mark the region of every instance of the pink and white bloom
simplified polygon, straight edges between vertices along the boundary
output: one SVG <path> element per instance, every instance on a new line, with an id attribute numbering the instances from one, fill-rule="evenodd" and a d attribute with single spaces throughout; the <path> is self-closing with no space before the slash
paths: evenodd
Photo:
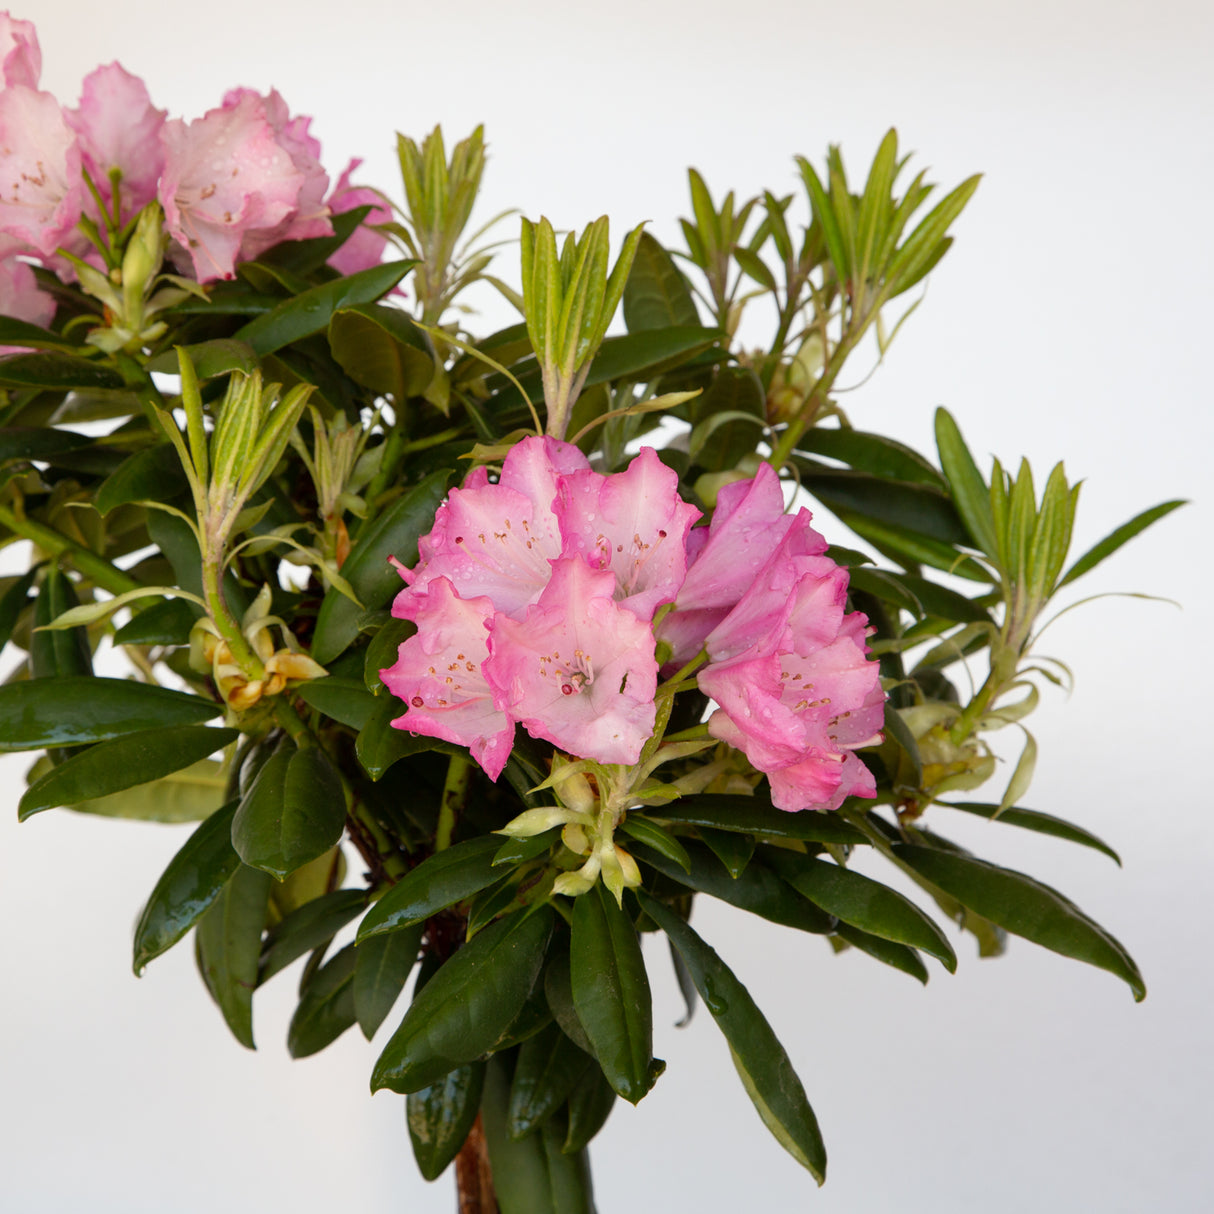
<path id="1" fill-rule="evenodd" d="M 498 708 L 521 722 L 533 736 L 547 739 L 567 752 L 604 763 L 635 764 L 655 725 L 656 668 L 652 631 L 631 612 L 613 602 L 615 578 L 609 570 L 595 570 L 577 557 L 553 561 L 551 579 L 537 603 L 529 607 L 522 621 L 498 613 L 490 623 L 489 657 L 484 670 Z"/>
<path id="2" fill-rule="evenodd" d="M 0 14 L 0 86 L 21 85 L 37 90 L 40 77 L 41 55 L 35 27 L 31 21 L 15 19 L 6 12 Z"/>
<path id="3" fill-rule="evenodd" d="M 115 62 L 98 68 L 84 79 L 79 108 L 65 111 L 65 119 L 78 138 L 83 165 L 108 206 L 112 203 L 112 172 L 120 173 L 120 223 L 127 220 L 156 197 L 157 184 L 165 164 L 165 151 L 160 139 L 167 112 L 153 107 L 145 83 Z M 90 197 L 85 204 L 91 211 L 96 209 Z"/>
<path id="4" fill-rule="evenodd" d="M 295 212 L 306 177 L 281 144 L 258 95 L 248 94 L 189 123 L 170 119 L 161 132 L 167 158 L 157 193 L 165 211 L 166 230 L 187 251 L 199 282 L 232 277 L 246 235 L 275 229 Z"/>
<path id="5" fill-rule="evenodd" d="M 81 154 L 76 140 L 55 97 L 20 83 L 0 90 L 0 233 L 23 241 L 39 254 L 51 255 L 79 220 L 82 210 L 84 187 L 81 175 Z"/>
<path id="6" fill-rule="evenodd" d="M 363 162 L 359 159 L 352 159 L 337 181 L 327 201 L 330 215 L 338 215 L 369 204 L 373 208 L 354 232 L 328 260 L 328 264 L 346 276 L 379 265 L 389 239 L 370 225 L 390 223 L 393 217 L 390 207 L 382 194 L 372 188 L 352 186 L 349 178 Z"/>

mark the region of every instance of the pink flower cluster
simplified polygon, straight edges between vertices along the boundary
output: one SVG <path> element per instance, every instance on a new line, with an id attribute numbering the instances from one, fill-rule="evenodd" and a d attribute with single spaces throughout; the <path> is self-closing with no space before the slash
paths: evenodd
<path id="1" fill-rule="evenodd" d="M 320 161 L 320 144 L 308 131 L 310 118 L 291 116 L 280 94 L 238 89 L 228 93 L 219 107 L 188 123 L 153 107 L 145 84 L 116 63 L 98 68 L 84 80 L 79 107 L 70 110 L 38 87 L 42 58 L 33 24 L 0 14 L 0 312 L 44 325 L 54 312 L 53 300 L 37 289 L 27 261 L 39 260 L 70 279 L 70 264 L 54 255 L 61 248 L 92 261 L 97 255 L 76 225 L 84 215 L 100 223 L 100 212 L 82 174 L 86 171 L 111 214 L 116 190 L 121 224 L 155 199 L 163 206 L 166 229 L 176 243 L 175 260 L 201 283 L 233 277 L 236 262 L 255 258 L 278 241 L 332 234 L 331 216 L 367 204 L 375 207 L 368 222 L 383 223 L 392 218 L 379 193 L 349 185 L 353 161 L 333 188 Z M 386 240 L 365 227 L 332 258 L 335 267 L 345 274 L 377 263 Z"/>
<path id="2" fill-rule="evenodd" d="M 783 809 L 836 808 L 847 795 L 872 795 L 874 780 L 852 750 L 878 740 L 884 701 L 875 664 L 865 659 L 865 618 L 843 610 L 848 575 L 824 555 L 825 543 L 809 526 L 809 511 L 785 515 L 779 480 L 770 468 L 723 491 L 711 526 L 692 529 L 700 512 L 679 497 L 677 475 L 646 447 L 621 474 L 599 475 L 576 447 L 548 438 L 528 438 L 510 450 L 496 484 L 481 467 L 440 508 L 414 569 L 400 569 L 407 585 L 394 602 L 393 615 L 415 622 L 418 632 L 401 645 L 396 664 L 381 672 L 385 685 L 408 706 L 394 726 L 464 745 L 491 778 L 497 779 L 511 751 L 516 723 L 574 756 L 612 764 L 634 765 L 655 727 L 658 641 L 673 648 L 671 669 L 708 648 L 698 685 L 717 703 L 708 727 L 770 776 L 774 803 Z"/>

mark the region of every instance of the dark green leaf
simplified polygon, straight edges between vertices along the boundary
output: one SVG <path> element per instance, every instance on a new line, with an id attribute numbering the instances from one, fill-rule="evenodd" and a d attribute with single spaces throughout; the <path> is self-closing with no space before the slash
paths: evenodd
<path id="1" fill-rule="evenodd" d="M 431 340 L 400 309 L 380 304 L 367 304 L 336 312 L 328 328 L 328 341 L 334 357 L 352 379 L 379 395 L 388 395 L 399 404 L 409 397 L 422 395 L 435 374 L 435 356 Z"/>
<path id="2" fill-rule="evenodd" d="M 412 928 L 372 937 L 358 943 L 358 958 L 354 981 L 355 1010 L 361 1030 L 368 1041 L 372 1038 L 398 999 L 417 959 L 425 924 L 419 923 Z"/>
<path id="3" fill-rule="evenodd" d="M 281 880 L 291 872 L 319 856 L 337 843 L 343 833 L 346 813 L 345 796 L 337 770 L 328 755 L 316 745 L 299 749 L 287 744 L 264 765 L 241 802 L 233 823 L 233 843 L 245 864 L 262 869 Z"/>
<path id="4" fill-rule="evenodd" d="M 927 615 L 956 622 L 990 622 L 990 613 L 979 604 L 955 591 L 919 576 L 907 573 L 898 574 L 898 579 L 916 598 Z"/>
<path id="5" fill-rule="evenodd" d="M 13 387 L 28 387 L 62 391 L 79 390 L 122 389 L 125 382 L 120 374 L 104 364 L 64 353 L 53 352 L 13 356 L 0 361 L 0 386 Z"/>
<path id="6" fill-rule="evenodd" d="M 395 287 L 415 263 L 411 261 L 397 261 L 377 266 L 315 287 L 281 303 L 242 327 L 233 337 L 251 346 L 259 356 L 264 356 L 292 343 L 325 330 L 333 317 L 339 310 L 375 301 Z"/>
<path id="7" fill-rule="evenodd" d="M 893 739 L 906 755 L 911 765 L 911 779 L 915 789 L 921 788 L 923 780 L 922 759 L 915 737 L 897 709 L 887 700 L 884 706 L 884 718 L 883 727 L 889 737 Z"/>
<path id="8" fill-rule="evenodd" d="M 6 646 L 11 638 L 18 619 L 28 602 L 30 590 L 42 565 L 37 563 L 23 575 L 15 580 L 0 600 L 0 651 Z"/>
<path id="9" fill-rule="evenodd" d="M 83 676 L 40 679 L 0 686 L 0 753 L 99 742 L 151 728 L 195 724 L 218 716 L 223 706 L 197 696 L 127 680 Z"/>
<path id="10" fill-rule="evenodd" d="M 255 1049 L 252 1028 L 252 997 L 256 986 L 261 937 L 266 918 L 271 877 L 259 870 L 240 864 L 219 895 L 198 921 L 196 932 L 196 957 L 204 982 L 237 1040 L 248 1048 Z"/>
<path id="11" fill-rule="evenodd" d="M 753 836 L 744 833 L 719 830 L 703 827 L 699 831 L 700 839 L 725 867 L 730 876 L 736 879 L 746 867 L 754 853 L 755 843 Z"/>
<path id="12" fill-rule="evenodd" d="M 352 985 L 355 965 L 355 946 L 351 944 L 341 950 L 318 970 L 304 989 L 298 1006 L 291 1020 L 288 1033 L 288 1050 L 292 1058 L 308 1057 L 324 1049 L 355 1023 L 354 1001 Z"/>
<path id="13" fill-rule="evenodd" d="M 353 234 L 374 208 L 368 204 L 330 216 L 332 235 L 282 242 L 263 252 L 258 260 L 262 265 L 282 268 L 299 275 L 308 275 L 324 266 L 328 260 Z"/>
<path id="14" fill-rule="evenodd" d="M 585 1149 L 604 1125 L 615 1103 L 616 1095 L 599 1068 L 592 1064 L 570 1092 L 568 1103 L 568 1126 L 565 1139 L 561 1149 L 564 1154 L 575 1154 Z"/>
<path id="15" fill-rule="evenodd" d="M 647 812 L 661 820 L 753 834 L 761 837 L 784 838 L 823 843 L 858 844 L 865 842 L 864 836 L 853 827 L 831 814 L 814 811 L 789 812 L 775 809 L 766 798 L 719 794 L 699 794 Z"/>
<path id="16" fill-rule="evenodd" d="M 626 327 L 630 333 L 679 326 L 699 326 L 700 320 L 689 285 L 671 256 L 655 238 L 645 231 L 641 236 L 623 293 L 623 314 Z"/>
<path id="17" fill-rule="evenodd" d="M 91 445 L 95 440 L 87 435 L 46 427 L 0 427 L 0 465 L 15 460 L 49 462 L 54 464 L 56 456 Z"/>
<path id="18" fill-rule="evenodd" d="M 371 638 L 366 650 L 364 665 L 364 682 L 369 691 L 378 695 L 385 687 L 379 671 L 392 667 L 398 660 L 400 645 L 416 632 L 416 625 L 408 620 L 389 618 Z"/>
<path id="19" fill-rule="evenodd" d="M 604 1074 L 616 1092 L 634 1105 L 649 1091 L 661 1070 L 652 1057 L 652 1005 L 649 985 L 637 934 L 632 921 L 601 882 L 590 891 L 574 900 L 570 956 L 572 995 L 578 1016 Z"/>
<path id="20" fill-rule="evenodd" d="M 1080 844 L 1103 853 L 1121 865 L 1119 854 L 1098 837 L 1082 828 L 1055 816 L 1034 810 L 1017 807 L 1000 810 L 997 803 L 957 802 L 935 802 L 943 806 Z"/>
<path id="21" fill-rule="evenodd" d="M 1058 583 L 1058 589 L 1085 574 L 1154 522 L 1188 502 L 1182 498 L 1164 502 L 1141 513 L 1116 529 L 1073 563 Z"/>
<path id="22" fill-rule="evenodd" d="M 512 1081 L 507 1120 L 507 1131 L 512 1138 L 519 1139 L 539 1128 L 563 1105 L 577 1084 L 584 1080 L 590 1068 L 597 1068 L 592 1057 L 580 1048 L 553 1023 L 524 1042 L 520 1049 Z"/>
<path id="23" fill-rule="evenodd" d="M 322 601 L 312 645 L 312 656 L 324 666 L 339 655 L 358 636 L 358 621 L 365 611 L 384 607 L 404 585 L 399 575 L 388 559 L 394 557 L 407 567 L 416 563 L 418 539 L 432 528 L 435 512 L 445 496 L 452 472 L 441 468 L 398 498 L 363 529 L 342 567 L 342 573 L 362 604 L 362 609 L 333 587 Z"/>
<path id="24" fill-rule="evenodd" d="M 358 936 L 360 943 L 369 937 L 420 923 L 438 911 L 463 900 L 499 880 L 502 874 L 493 865 L 493 858 L 502 842 L 497 836 L 477 836 L 436 853 L 408 873 L 374 904 L 362 921 Z"/>
<path id="25" fill-rule="evenodd" d="M 925 985 L 930 977 L 926 967 L 916 950 L 909 947 L 865 932 L 842 921 L 837 930 L 837 935 L 864 953 L 913 977 Z"/>
<path id="26" fill-rule="evenodd" d="M 45 679 L 69 676 L 92 676 L 93 669 L 87 631 L 85 627 L 46 631 L 42 630 L 65 612 L 80 605 L 73 583 L 55 563 L 47 565 L 45 580 L 36 600 L 34 615 L 35 630 L 30 639 L 30 674 L 33 679 Z"/>
<path id="27" fill-rule="evenodd" d="M 547 853 L 560 839 L 562 828 L 558 826 L 539 834 L 523 838 L 507 838 L 494 855 L 492 863 L 496 867 L 508 866 L 516 867 Z"/>
<path id="28" fill-rule="evenodd" d="M 442 1174 L 462 1147 L 480 1110 L 486 1064 L 478 1062 L 456 1068 L 434 1084 L 408 1095 L 406 1099 L 406 1118 L 411 1142 L 420 1173 L 428 1181 L 433 1181 Z"/>
<path id="29" fill-rule="evenodd" d="M 870 934 L 924 951 L 938 959 L 950 973 L 956 971 L 956 959 L 954 951 L 938 925 L 917 906 L 895 890 L 862 874 L 826 861 L 772 849 L 768 856 L 775 871 L 795 889 L 831 915 Z"/>
<path id="30" fill-rule="evenodd" d="M 198 612 L 186 599 L 169 599 L 142 609 L 124 626 L 116 631 L 113 638 L 114 644 L 127 645 L 183 645 L 187 643 Z"/>
<path id="31" fill-rule="evenodd" d="M 240 737 L 238 730 L 203 726 L 171 726 L 130 734 L 92 746 L 55 767 L 28 788 L 19 803 L 19 819 L 23 820 L 40 811 L 101 797 L 155 780 L 188 767 Z"/>
<path id="32" fill-rule="evenodd" d="M 715 952 L 671 908 L 641 892 L 639 896 L 642 908 L 664 930 L 686 963 L 700 995 L 727 1040 L 742 1082 L 766 1125 L 780 1144 L 821 1183 L 825 1180 L 826 1154 L 817 1122 L 801 1084 L 784 1049 L 746 989 Z"/>
<path id="33" fill-rule="evenodd" d="M 200 382 L 236 371 L 249 374 L 258 369 L 259 364 L 257 356 L 251 346 L 244 342 L 226 338 L 220 338 L 196 344 L 180 347 L 189 359 Z M 148 370 L 175 375 L 179 372 L 178 349 L 174 348 L 153 359 L 149 365 Z"/>
<path id="34" fill-rule="evenodd" d="M 593 1047 L 579 1018 L 573 1000 L 570 957 L 567 952 L 554 950 L 545 967 L 543 979 L 545 999 L 555 1021 L 565 1035 L 587 1054 L 593 1055 Z"/>
<path id="35" fill-rule="evenodd" d="M 0 346 L 68 351 L 81 349 L 79 345 L 60 335 L 25 321 L 9 316 L 0 316 Z"/>
<path id="36" fill-rule="evenodd" d="M 890 523 L 885 523 L 860 514 L 845 511 L 839 515 L 843 522 L 882 553 L 901 563 L 924 564 L 972 580 L 987 583 L 994 582 L 994 575 L 980 562 L 959 552 L 953 544 L 926 536 L 919 532 Z"/>
<path id="37" fill-rule="evenodd" d="M 363 729 L 378 705 L 375 696 L 368 692 L 362 680 L 331 675 L 326 678 L 309 681 L 298 688 L 297 693 L 300 699 L 323 714 L 356 730 Z M 397 707 L 403 711 L 398 702 Z"/>
<path id="38" fill-rule="evenodd" d="M 620 828 L 624 834 L 653 848 L 682 867 L 687 872 L 690 868 L 690 862 L 685 849 L 676 837 L 665 830 L 639 812 L 634 811 L 623 820 Z M 750 848 L 753 850 L 753 839 Z"/>
<path id="39" fill-rule="evenodd" d="M 647 330 L 604 340 L 587 376 L 586 386 L 623 379 L 651 379 L 714 345 L 723 336 L 719 330 L 694 326 L 673 326 L 668 328 Z"/>
<path id="40" fill-rule="evenodd" d="M 170 444 L 166 443 L 131 454 L 103 483 L 98 490 L 94 504 L 100 514 L 105 515 L 117 507 L 131 502 L 171 500 L 187 488 L 187 481 L 177 452 Z"/>
<path id="41" fill-rule="evenodd" d="M 449 743 L 423 735 L 412 735 L 408 731 L 393 727 L 391 723 L 406 711 L 405 706 L 385 691 L 379 696 L 374 710 L 356 739 L 356 753 L 360 763 L 372 780 L 378 781 L 393 764 L 402 759 L 418 753 L 435 750 L 445 753 L 465 753 Z"/>
<path id="42" fill-rule="evenodd" d="M 371 1078 L 372 1091 L 386 1087 L 405 1094 L 433 1084 L 456 1067 L 474 1061 L 495 1045 L 523 1009 L 540 971 L 553 922 L 553 912 L 547 904 L 534 911 L 515 914 L 489 925 L 449 959 L 416 997 L 406 1016 L 378 1059 Z"/>
<path id="43" fill-rule="evenodd" d="M 694 463 L 712 472 L 735 467 L 742 458 L 753 453 L 766 425 L 766 397 L 762 382 L 751 368 L 727 366 L 718 371 L 707 391 L 689 404 L 693 427 L 690 450 Z M 753 418 L 754 422 L 735 417 L 728 420 L 719 420 L 724 413 L 741 414 Z"/>
<path id="44" fill-rule="evenodd" d="M 1120 943 L 1058 892 L 1027 875 L 988 863 L 970 855 L 910 844 L 895 844 L 893 854 L 937 887 L 994 924 L 1063 955 L 1081 960 L 1115 974 L 1129 984 L 1138 1002 L 1145 997 L 1146 987 L 1136 965 Z"/>
<path id="45" fill-rule="evenodd" d="M 239 865 L 239 859 L 230 842 L 231 824 L 238 802 L 234 801 L 214 813 L 197 827 L 171 861 L 157 882 L 142 912 L 134 933 L 133 970 L 139 976 L 148 962 L 168 950 L 188 931 L 215 900 Z"/>
<path id="46" fill-rule="evenodd" d="M 290 913 L 268 932 L 263 945 L 257 984 L 263 984 L 296 960 L 331 941 L 338 931 L 358 915 L 365 908 L 367 899 L 365 891 L 354 889 L 338 889 L 306 902 Z"/>

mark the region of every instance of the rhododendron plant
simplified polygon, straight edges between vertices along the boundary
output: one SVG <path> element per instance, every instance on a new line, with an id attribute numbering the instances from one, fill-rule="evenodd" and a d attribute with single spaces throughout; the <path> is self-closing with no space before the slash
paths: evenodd
<path id="1" fill-rule="evenodd" d="M 295 1057 L 316 1053 L 355 1025 L 375 1038 L 418 966 L 412 999 L 380 1041 L 371 1087 L 402 1095 L 418 1167 L 431 1180 L 455 1161 L 463 1209 L 582 1214 L 593 1209 L 586 1150 L 619 1097 L 636 1104 L 660 1077 L 643 934 L 666 935 L 689 1012 L 701 996 L 765 1125 L 819 1183 L 826 1173 L 824 1138 L 792 1063 L 743 984 L 689 922 L 694 899 L 715 898 L 751 913 L 928 981 L 927 955 L 952 972 L 958 955 L 932 908 L 994 956 L 1011 933 L 1112 973 L 1143 998 L 1143 979 L 1126 949 L 1068 899 L 1024 873 L 979 859 L 948 839 L 948 818 L 962 811 L 1116 854 L 1088 830 L 1023 807 L 1038 748 L 1024 721 L 1064 666 L 1036 652 L 1041 617 L 1058 593 L 1179 502 L 1147 509 L 1073 562 L 1068 552 L 1079 491 L 1058 464 L 1038 494 L 1030 467 L 979 469 L 951 413 L 936 414 L 936 460 L 852 423 L 834 395 L 841 367 L 945 254 L 976 177 L 927 204 L 890 130 L 865 182 L 850 186 L 837 148 L 824 173 L 800 159 L 802 197 L 715 200 L 697 173 L 679 260 L 642 226 L 625 235 L 615 260 L 606 216 L 559 240 L 548 219 L 522 220 L 518 258 L 464 237 L 487 161 L 480 127 L 448 152 L 441 133 L 399 140 L 404 205 L 350 182 L 356 160 L 332 183 L 309 123 L 277 93 L 236 86 L 201 117 L 168 116 L 118 63 L 90 72 L 74 109 L 39 90 L 40 50 L 31 24 L 0 13 L 0 541 L 27 544 L 29 569 L 0 586 L 0 639 L 13 660 L 0 694 L 0 750 L 35 752 L 19 816 L 66 808 L 119 817 L 198 822 L 149 895 L 134 935 L 136 973 L 190 933 L 202 979 L 236 1040 L 252 1049 L 254 992 L 306 955 L 286 1044 Z M 984 801 L 952 800 L 993 777 L 989 732 L 1010 726 L 1024 737 L 1019 757 Z M 499 332 L 477 332 L 461 293 L 495 288 L 520 314 Z M 765 348 L 737 342 L 742 310 L 762 294 L 778 317 Z M 93 670 L 101 641 L 128 663 L 129 678 Z M 872 876 L 896 869 L 916 898 Z"/>

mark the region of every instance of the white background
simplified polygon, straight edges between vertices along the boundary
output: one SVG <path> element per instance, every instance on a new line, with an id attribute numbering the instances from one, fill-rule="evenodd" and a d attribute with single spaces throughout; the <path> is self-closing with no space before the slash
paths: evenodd
<path id="1" fill-rule="evenodd" d="M 174 116 L 197 117 L 234 84 L 280 88 L 294 111 L 312 114 L 334 177 L 351 154 L 367 157 L 362 178 L 399 196 L 392 146 L 396 128 L 419 138 L 440 120 L 451 142 L 484 120 L 491 153 L 480 217 L 512 205 L 570 227 L 609 212 L 617 234 L 642 219 L 672 244 L 687 203 L 684 167 L 697 165 L 714 191 L 798 190 L 791 158 L 839 141 L 857 177 L 889 124 L 948 187 L 977 169 L 987 175 L 923 304 L 871 381 L 847 401 L 854 422 L 931 449 L 931 410 L 952 408 L 980 459 L 1031 457 L 1041 477 L 1058 457 L 1085 484 L 1074 544 L 1079 552 L 1135 512 L 1168 496 L 1199 499 L 1084 581 L 1087 591 L 1142 590 L 1181 601 L 1184 608 L 1110 597 L 1065 617 L 1042 646 L 1074 666 L 1075 694 L 1048 692 L 1033 725 L 1044 752 L 1029 804 L 1082 821 L 1120 849 L 1126 868 L 1067 844 L 971 820 L 933 822 L 980 853 L 1056 884 L 1127 943 L 1152 990 L 1140 1007 L 1114 978 L 1016 941 L 1000 962 L 980 962 L 961 938 L 958 976 L 934 968 L 928 989 L 857 954 L 834 959 L 823 942 L 703 905 L 695 922 L 747 982 L 793 1055 L 823 1126 L 832 1160 L 823 1191 L 774 1144 L 753 1113 L 706 1013 L 684 1032 L 663 955 L 654 954 L 657 1049 L 670 1068 L 638 1110 L 618 1107 L 592 1152 L 601 1211 L 814 1210 L 833 1214 L 1190 1211 L 1211 1209 L 1211 876 L 1214 866 L 1201 638 L 1211 635 L 1209 535 L 1211 198 L 1211 9 L 1202 3 L 889 1 L 616 2 L 612 4 L 295 2 L 289 6 L 35 0 L 44 54 L 43 85 L 72 105 L 90 68 L 118 57 Z M 450 1178 L 426 1187 L 413 1167 L 398 1096 L 366 1094 L 375 1049 L 350 1033 L 322 1056 L 291 1064 L 284 1049 L 293 978 L 283 975 L 258 999 L 256 1055 L 234 1044 L 195 976 L 188 946 L 157 960 L 140 983 L 129 974 L 129 929 L 185 830 L 45 813 L 18 829 L 9 807 L 0 820 L 0 1206 L 17 1212 L 451 1211 Z M 15 804 L 24 762 L 2 767 Z M 517 279 L 513 248 L 499 271 Z"/>

